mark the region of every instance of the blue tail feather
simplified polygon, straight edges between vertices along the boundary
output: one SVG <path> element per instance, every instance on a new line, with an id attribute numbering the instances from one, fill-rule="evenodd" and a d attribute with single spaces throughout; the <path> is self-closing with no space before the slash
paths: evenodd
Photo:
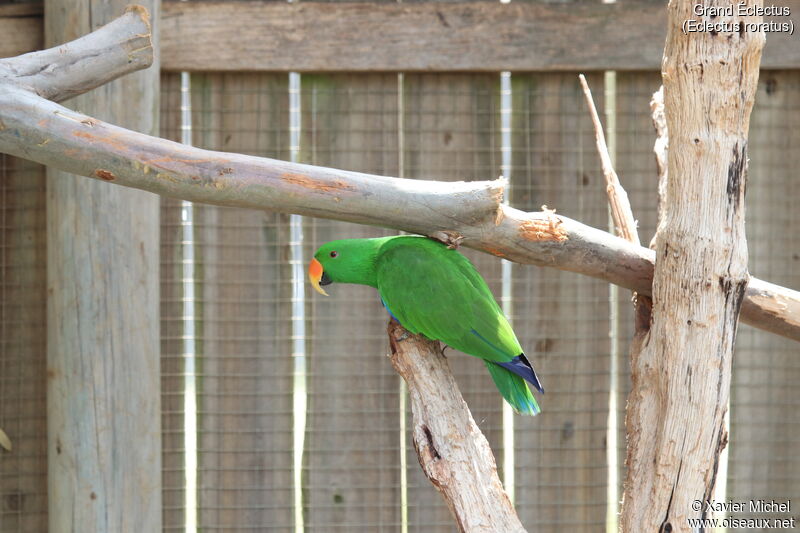
<path id="1" fill-rule="evenodd" d="M 529 382 L 541 393 L 545 392 L 534 369 L 524 353 L 522 353 L 507 362 L 500 362 L 494 361 L 494 363 L 519 376 Z M 473 328 L 470 332 L 479 338 L 497 353 L 507 357 L 506 353 L 492 343 Z"/>
<path id="2" fill-rule="evenodd" d="M 494 363 L 518 375 L 533 385 L 539 392 L 544 393 L 545 391 L 534 369 L 526 357 L 524 353 L 514 358 L 508 362 L 496 362 Z"/>
<path id="3" fill-rule="evenodd" d="M 498 389 L 504 398 L 518 413 L 530 415 L 537 415 L 541 410 L 524 379 L 513 372 L 509 371 L 491 361 L 483 360 Z"/>

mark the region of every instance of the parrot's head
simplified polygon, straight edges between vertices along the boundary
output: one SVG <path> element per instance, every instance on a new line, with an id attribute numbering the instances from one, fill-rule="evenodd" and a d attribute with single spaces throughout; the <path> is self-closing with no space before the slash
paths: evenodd
<path id="1" fill-rule="evenodd" d="M 375 262 L 380 245 L 385 239 L 345 239 L 330 242 L 320 247 L 315 254 L 309 265 L 308 271 L 310 282 L 316 290 L 327 297 L 327 293 L 321 287 L 335 282 L 340 283 L 354 283 L 375 286 Z"/>

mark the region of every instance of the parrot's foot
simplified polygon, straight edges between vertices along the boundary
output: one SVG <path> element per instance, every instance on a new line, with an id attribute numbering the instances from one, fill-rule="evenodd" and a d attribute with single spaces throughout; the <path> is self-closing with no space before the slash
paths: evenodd
<path id="1" fill-rule="evenodd" d="M 395 341 L 398 342 L 408 339 L 411 335 L 400 323 L 392 314 L 389 321 L 389 328 L 390 334 Z"/>
<path id="2" fill-rule="evenodd" d="M 446 245 L 450 249 L 457 249 L 464 240 L 464 236 L 457 232 L 448 230 L 441 231 L 437 231 L 431 234 L 430 237 L 441 242 Z"/>

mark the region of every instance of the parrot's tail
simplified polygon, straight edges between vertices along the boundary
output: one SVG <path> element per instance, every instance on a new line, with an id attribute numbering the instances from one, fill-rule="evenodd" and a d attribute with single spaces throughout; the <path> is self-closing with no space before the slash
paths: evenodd
<path id="1" fill-rule="evenodd" d="M 524 379 L 512 372 L 488 360 L 484 360 L 486 366 L 498 389 L 507 402 L 520 414 L 537 415 L 541 410 L 536 400 L 533 396 Z"/>
<path id="2" fill-rule="evenodd" d="M 522 353 L 508 362 L 495 362 L 500 366 L 518 375 L 531 384 L 540 392 L 544 393 L 545 391 L 534 369 L 524 353 Z"/>

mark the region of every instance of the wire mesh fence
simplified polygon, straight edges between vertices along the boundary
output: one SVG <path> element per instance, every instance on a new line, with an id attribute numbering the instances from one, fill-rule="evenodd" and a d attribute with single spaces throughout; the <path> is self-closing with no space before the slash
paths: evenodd
<path id="1" fill-rule="evenodd" d="M 288 243 L 287 216 L 201 205 L 193 206 L 194 241 L 187 242 L 183 230 L 182 203 L 166 199 L 162 209 L 162 301 L 164 373 L 162 377 L 164 402 L 165 529 L 185 529 L 187 490 L 193 490 L 197 508 L 197 526 L 207 531 L 240 529 L 288 531 L 292 524 L 292 375 L 290 314 L 291 283 L 286 254 Z M 192 136 L 195 145 L 205 148 L 276 157 L 285 156 L 285 134 L 287 90 L 285 76 L 197 75 L 192 77 Z M 180 86 L 178 76 L 164 76 L 166 110 L 162 115 L 164 136 L 179 138 L 180 116 L 178 109 Z M 195 420 L 197 473 L 196 487 L 186 487 L 186 422 L 189 415 Z M 196 357 L 196 412 L 186 413 L 187 373 L 186 359 Z M 194 279 L 184 278 L 185 247 L 193 246 L 195 257 Z M 185 317 L 186 282 L 194 283 L 195 317 Z M 187 318 L 194 320 L 195 352 L 189 355 L 185 348 Z"/>
<path id="2" fill-rule="evenodd" d="M 737 335 L 730 405 L 730 438 L 727 495 L 735 501 L 759 499 L 780 501 L 800 501 L 800 459 L 796 453 L 800 430 L 800 400 L 795 385 L 800 377 L 800 345 L 742 324 Z M 798 163 L 795 147 L 800 138 L 798 131 L 800 124 L 800 77 L 797 72 L 767 72 L 761 77 L 751 120 L 748 153 L 750 158 L 746 205 L 749 258 L 748 268 L 752 275 L 795 289 L 800 286 L 800 239 L 792 229 L 800 220 L 796 203 L 800 189 L 795 173 Z M 787 513 L 768 513 L 772 519 L 798 517 L 795 509 Z M 766 516 L 749 512 L 735 515 L 739 518 Z"/>
<path id="3" fill-rule="evenodd" d="M 565 526 L 575 531 L 597 531 L 605 525 L 607 473 L 605 442 L 607 435 L 609 388 L 609 291 L 607 283 L 556 270 L 516 267 L 514 272 L 513 308 L 515 329 L 546 384 L 547 393 L 542 398 L 544 416 L 533 419 L 519 418 L 516 422 L 517 505 L 523 524 L 535 524 L 534 530 L 556 531 Z M 513 159 L 511 177 L 511 204 L 523 210 L 540 210 L 544 204 L 562 214 L 596 227 L 606 228 L 608 219 L 603 181 L 594 147 L 594 133 L 574 74 L 537 75 L 512 75 L 513 121 Z M 601 114 L 603 109 L 602 76 L 590 76 L 590 80 Z"/>
<path id="4" fill-rule="evenodd" d="M 47 530 L 47 429 L 45 388 L 47 377 L 46 354 L 46 252 L 45 184 L 44 167 L 0 153 L 0 428 L 11 440 L 12 450 L 0 449 L 0 532 L 11 533 Z"/>
<path id="5" fill-rule="evenodd" d="M 311 531 L 453 531 L 454 525 L 446 507 L 419 469 L 411 442 L 400 428 L 410 421 L 399 382 L 386 357 L 386 315 L 373 289 L 336 285 L 327 299 L 305 289 L 306 354 L 305 407 L 296 402 L 299 393 L 293 361 L 291 246 L 288 215 L 194 205 L 194 241 L 186 242 L 181 201 L 162 200 L 161 282 L 164 530 L 186 530 L 187 502 L 195 502 L 198 531 L 288 531 L 302 528 Z M 595 280 L 559 271 L 514 265 L 511 276 L 511 318 L 521 342 L 545 382 L 541 417 L 514 419 L 513 450 L 504 447 L 502 401 L 479 360 L 448 350 L 452 369 L 477 422 L 488 438 L 499 461 L 513 451 L 516 507 L 529 531 L 599 531 L 607 522 L 623 475 L 625 402 L 628 389 L 627 349 L 631 331 L 630 294 Z M 500 77 L 495 74 L 438 74 L 302 75 L 299 110 L 290 110 L 286 74 L 193 74 L 191 78 L 193 144 L 205 148 L 288 159 L 290 114 L 300 113 L 299 158 L 302 162 L 396 176 L 450 180 L 492 179 L 501 174 Z M 0 532 L 46 530 L 45 195 L 42 168 L 2 156 L 0 262 L 0 426 L 16 444 L 12 452 L 0 451 Z M 591 226 L 608 229 L 607 204 L 590 122 L 574 74 L 512 74 L 510 202 L 517 208 L 536 211 L 544 204 Z M 798 401 L 794 389 L 800 373 L 797 344 L 741 326 L 734 363 L 727 498 L 800 499 L 800 460 L 796 455 Z M 795 231 L 797 185 L 793 175 L 799 83 L 795 72 L 768 72 L 762 76 L 750 133 L 750 181 L 747 200 L 751 273 L 789 287 L 800 287 L 796 265 L 800 252 Z M 601 114 L 611 105 L 617 171 L 630 196 L 644 244 L 654 235 L 656 216 L 656 177 L 649 98 L 660 82 L 657 73 L 619 73 L 613 87 L 600 75 L 589 77 Z M 187 493 L 187 318 L 195 321 L 196 396 L 196 485 Z M 317 246 L 331 239 L 385 235 L 387 230 L 306 218 L 302 248 L 306 262 Z M 180 140 L 180 76 L 165 73 L 162 85 L 162 136 Z M 467 251 L 497 296 L 503 288 L 499 260 Z M 194 247 L 195 316 L 186 317 L 185 249 Z M 300 470 L 292 465 L 298 449 L 303 453 Z M 306 414 L 298 441 L 299 412 Z"/>
<path id="6" fill-rule="evenodd" d="M 512 319 L 520 340 L 544 377 L 548 392 L 542 400 L 544 414 L 536 419 L 516 418 L 514 433 L 515 494 L 518 512 L 532 531 L 553 531 L 566 527 L 579 531 L 597 531 L 609 523 L 609 513 L 619 509 L 613 500 L 624 477 L 624 408 L 628 387 L 627 349 L 631 330 L 630 294 L 622 290 L 612 294 L 607 284 L 568 273 L 516 266 L 512 276 Z M 371 288 L 341 286 L 329 300 L 307 294 L 308 349 L 308 402 L 301 482 L 304 528 L 311 530 L 451 531 L 454 527 L 446 507 L 417 468 L 410 441 L 399 433 L 402 419 L 410 420 L 410 412 L 402 412 L 399 381 L 386 360 L 385 313 Z M 390 175 L 436 179 L 491 179 L 500 174 L 499 76 L 495 75 L 317 75 L 301 77 L 301 162 Z M 513 206 L 532 211 L 546 204 L 559 212 L 605 230 L 609 225 L 604 187 L 585 104 L 573 74 L 512 75 L 512 163 L 510 197 Z M 617 129 L 608 133 L 616 145 L 617 169 L 631 197 L 643 242 L 648 242 L 655 230 L 657 187 L 649 99 L 660 82 L 657 73 L 620 74 L 607 101 L 602 75 L 590 77 L 600 112 L 608 100 Z M 468 403 L 499 459 L 504 456 L 502 402 L 476 359 L 453 353 L 450 361 Z M 728 488 L 730 496 L 752 494 L 788 499 L 798 488 L 793 476 L 762 474 L 763 484 L 753 472 L 752 450 L 739 458 L 732 443 Z M 322 220 L 306 220 L 304 254 L 309 258 L 317 246 L 331 239 L 385 235 L 387 231 Z M 243 104 L 243 90 L 230 81 L 220 89 L 233 107 L 221 107 L 236 127 L 250 134 L 245 142 L 254 143 L 259 131 L 248 129 L 242 119 L 257 111 Z M 748 350 L 761 354 L 769 336 L 744 327 L 737 353 L 737 373 Z M 467 251 L 497 295 L 501 288 L 499 261 Z M 731 439 L 745 449 L 764 445 L 747 441 L 736 407 L 742 392 L 735 379 Z M 788 341 L 776 340 L 769 357 L 789 359 L 797 349 Z M 758 143 L 761 108 L 757 108 L 751 133 L 751 154 L 770 141 Z M 775 225 L 775 221 L 762 221 L 751 206 L 750 229 Z M 196 112 L 195 123 L 212 124 L 214 120 L 200 115 L 217 113 L 212 106 Z M 788 129 L 786 108 L 770 117 Z M 240 75 L 254 78 L 250 83 L 264 91 L 265 75 Z M 783 407 L 765 401 L 775 421 Z M 618 452 L 608 455 L 608 440 L 614 433 Z M 762 382 L 774 384 L 780 378 L 771 371 Z M 760 185 L 754 162 L 751 191 Z M 787 173 L 778 164 L 774 179 L 786 179 Z M 609 409 L 615 405 L 617 416 L 609 426 Z M 406 455 L 406 476 L 400 473 L 402 455 Z M 782 473 L 792 458 L 782 454 Z M 792 366 L 783 365 L 781 375 L 791 375 Z M 265 91 L 285 91 L 278 82 Z M 266 527 L 239 517 L 252 528 Z M 247 153 L 271 155 L 259 148 Z M 790 276 L 777 281 L 792 285 Z M 772 271 L 758 274 L 771 280 Z"/>
<path id="7" fill-rule="evenodd" d="M 308 292 L 306 318 L 310 321 L 308 359 L 308 411 L 303 470 L 306 528 L 312 531 L 348 531 L 361 526 L 374 529 L 392 528 L 400 523 L 400 510 L 396 504 L 400 499 L 398 436 L 398 380 L 382 355 L 387 352 L 381 302 L 367 287 L 337 286 L 328 291 L 332 296 L 328 298 Z M 302 76 L 300 87 L 300 122 L 299 161 L 338 168 L 347 165 L 358 171 L 388 174 L 397 174 L 397 102 L 390 76 L 315 76 Z M 308 262 L 319 245 L 334 239 L 387 235 L 384 230 L 337 222 L 306 219 L 305 226 L 304 258 Z M 378 359 L 368 356 L 377 353 Z"/>

